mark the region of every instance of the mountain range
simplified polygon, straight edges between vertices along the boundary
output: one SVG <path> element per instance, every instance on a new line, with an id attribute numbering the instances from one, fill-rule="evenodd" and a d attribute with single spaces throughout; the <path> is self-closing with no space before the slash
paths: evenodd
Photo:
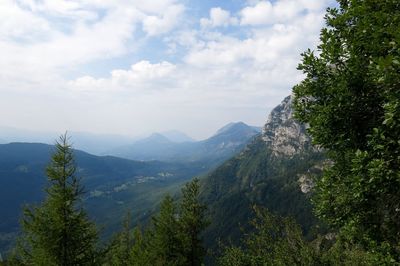
<path id="1" fill-rule="evenodd" d="M 236 123 L 222 129 L 213 136 L 196 147 L 203 147 L 196 153 L 202 155 L 198 158 L 204 158 L 206 154 L 215 153 L 212 158 L 216 161 L 209 160 L 173 161 L 164 162 L 156 161 L 138 161 L 110 156 L 96 156 L 80 150 L 74 150 L 79 175 L 87 192 L 85 197 L 84 204 L 92 219 L 104 227 L 103 236 L 106 237 L 119 228 L 122 219 L 129 210 L 133 214 L 133 222 L 145 221 L 153 211 L 162 197 L 168 192 L 174 194 L 183 183 L 195 176 L 203 175 L 227 157 L 232 156 L 239 150 L 239 145 L 245 145 L 257 130 L 250 130 L 246 124 Z M 22 206 L 26 204 L 33 204 L 41 202 L 44 196 L 44 189 L 47 184 L 45 170 L 54 148 L 52 145 L 37 143 L 10 143 L 0 145 L 0 252 L 7 250 L 12 244 L 19 230 L 19 225 L 18 221 L 22 212 Z M 137 142 L 143 144 L 143 149 L 160 146 L 166 148 L 170 145 L 193 144 L 197 143 L 176 132 L 169 132 L 168 136 L 177 140 L 185 140 L 185 142 L 173 142 L 165 136 L 160 134 L 154 134 L 148 138 Z M 155 152 L 160 152 L 159 147 Z"/>
<path id="2" fill-rule="evenodd" d="M 242 122 L 228 124 L 219 130 L 212 136 L 207 139 L 200 141 L 196 141 L 174 142 L 166 136 L 162 134 L 155 133 L 148 137 L 137 141 L 130 145 L 126 145 L 116 149 L 108 151 L 107 154 L 124 158 L 147 161 L 151 160 L 155 160 L 171 162 L 194 162 L 194 161 L 210 163 L 211 161 L 215 165 L 227 159 L 240 150 L 255 136 L 261 132 L 260 128 L 249 126 Z"/>
<path id="3" fill-rule="evenodd" d="M 201 176 L 201 198 L 208 208 L 209 219 L 211 223 L 204 233 L 205 242 L 208 248 L 216 247 L 220 240 L 224 243 L 236 242 L 250 228 L 246 225 L 253 215 L 251 207 L 255 205 L 264 207 L 274 213 L 295 218 L 306 234 L 311 235 L 314 228 L 320 226 L 320 222 L 313 216 L 310 198 L 313 185 L 313 177 L 321 173 L 325 163 L 324 153 L 313 146 L 305 126 L 297 122 L 293 116 L 292 101 L 290 95 L 270 113 L 261 133 L 259 128 L 254 128 L 242 123 L 232 123 L 222 128 L 208 139 L 201 141 L 191 141 L 175 142 L 161 134 L 155 134 L 119 149 L 119 155 L 147 161 L 134 161 L 111 156 L 96 156 L 80 151 L 75 151 L 80 176 L 85 176 L 83 182 L 88 192 L 84 202 L 89 214 L 97 223 L 105 228 L 104 237 L 108 236 L 119 228 L 121 219 L 128 210 L 132 212 L 133 223 L 144 222 L 151 216 L 165 193 L 176 194 L 182 184 L 194 176 Z M 46 184 L 44 171 L 53 147 L 45 144 L 11 143 L 0 146 L 0 213 L 4 214 L 0 226 L 0 250 L 4 250 L 11 245 L 18 231 L 18 217 L 22 203 L 39 202 L 43 197 L 42 189 Z"/>

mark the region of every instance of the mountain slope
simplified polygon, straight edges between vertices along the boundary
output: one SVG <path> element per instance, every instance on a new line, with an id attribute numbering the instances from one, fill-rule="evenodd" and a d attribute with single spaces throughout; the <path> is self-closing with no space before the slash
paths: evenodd
<path id="1" fill-rule="evenodd" d="M 170 140 L 170 141 L 178 143 L 187 142 L 195 142 L 195 140 L 184 133 L 176 130 L 169 130 L 171 131 L 167 131 L 160 133 L 164 136 Z"/>
<path id="2" fill-rule="evenodd" d="M 221 129 L 214 135 L 206 140 L 194 142 L 183 142 L 177 143 L 170 140 L 166 137 L 160 134 L 154 134 L 147 138 L 126 146 L 110 151 L 109 154 L 125 158 L 137 160 L 150 160 L 190 162 L 196 161 L 210 163 L 216 165 L 232 156 L 243 148 L 253 137 L 259 133 L 259 129 L 247 125 L 241 122 L 236 123 L 231 123 Z"/>
<path id="3" fill-rule="evenodd" d="M 302 192 L 303 183 L 307 182 L 311 186 L 309 176 L 314 172 L 315 165 L 320 165 L 323 161 L 323 154 L 312 146 L 310 138 L 306 135 L 305 126 L 298 123 L 293 119 L 291 103 L 291 98 L 287 97 L 283 102 L 272 111 L 263 129 L 263 133 L 252 141 L 242 152 L 219 167 L 202 180 L 202 197 L 209 208 L 212 223 L 205 234 L 207 245 L 211 247 L 215 247 L 217 238 L 237 240 L 241 233 L 239 225 L 244 226 L 252 216 L 251 205 L 261 205 L 276 213 L 286 216 L 294 216 L 306 232 L 318 222 L 313 215 L 309 199 L 309 195 Z"/>

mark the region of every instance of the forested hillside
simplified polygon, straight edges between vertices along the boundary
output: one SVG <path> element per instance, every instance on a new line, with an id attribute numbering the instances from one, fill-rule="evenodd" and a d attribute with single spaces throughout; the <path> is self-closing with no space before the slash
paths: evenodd
<path id="1" fill-rule="evenodd" d="M 310 199 L 310 194 L 307 188 L 307 183 L 311 185 L 313 176 L 320 174 L 320 168 L 324 162 L 324 154 L 312 146 L 310 138 L 306 134 L 305 127 L 294 120 L 291 97 L 289 95 L 280 105 L 273 109 L 264 128 L 262 135 L 253 140 L 240 154 L 229 160 L 205 177 L 202 181 L 202 198 L 209 207 L 212 224 L 206 231 L 207 245 L 216 246 L 218 238 L 225 240 L 230 239 L 236 243 L 241 235 L 240 225 L 246 227 L 253 214 L 252 205 L 262 206 L 274 213 L 284 216 L 293 216 L 302 227 L 306 234 L 310 232 L 310 229 L 318 224 L 313 214 Z"/>

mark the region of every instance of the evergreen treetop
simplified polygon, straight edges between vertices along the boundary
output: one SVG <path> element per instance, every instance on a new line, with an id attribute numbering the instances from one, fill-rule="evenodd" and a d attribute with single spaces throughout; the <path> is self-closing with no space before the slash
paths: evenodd
<path id="1" fill-rule="evenodd" d="M 22 220 L 22 224 L 23 234 L 20 240 L 19 251 L 20 260 L 25 263 L 35 265 L 95 265 L 98 261 L 96 246 L 97 236 L 97 230 L 94 224 L 90 222 L 81 204 L 83 192 L 79 179 L 76 175 L 76 165 L 74 161 L 73 151 L 66 134 L 60 137 L 55 146 L 55 151 L 51 158 L 51 162 L 47 168 L 47 173 L 49 184 L 45 190 L 47 195 L 45 201 L 39 206 L 24 209 L 24 216 Z"/>

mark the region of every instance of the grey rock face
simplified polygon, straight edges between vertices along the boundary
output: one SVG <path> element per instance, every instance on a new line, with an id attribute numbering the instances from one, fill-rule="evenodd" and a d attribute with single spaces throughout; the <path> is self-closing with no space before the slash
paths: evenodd
<path id="1" fill-rule="evenodd" d="M 295 155 L 300 153 L 306 149 L 311 147 L 311 138 L 306 133 L 306 126 L 296 121 L 293 117 L 292 96 L 288 96 L 276 107 L 272 110 L 262 131 L 262 138 L 270 148 L 274 156 L 283 156 L 292 157 Z"/>
<path id="2" fill-rule="evenodd" d="M 301 176 L 300 175 L 299 181 L 300 191 L 301 189 L 302 193 L 308 193 L 312 190 L 315 185 L 312 179 L 309 175 L 305 174 Z"/>

